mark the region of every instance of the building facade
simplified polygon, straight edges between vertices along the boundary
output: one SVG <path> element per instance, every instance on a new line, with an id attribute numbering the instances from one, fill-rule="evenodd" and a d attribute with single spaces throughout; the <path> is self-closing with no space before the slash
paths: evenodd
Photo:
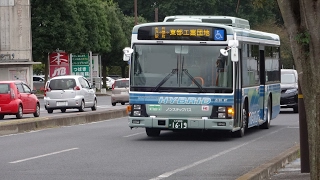
<path id="1" fill-rule="evenodd" d="M 32 74 L 33 76 L 33 64 L 40 64 L 40 62 L 33 62 L 32 57 L 32 44 L 31 21 L 31 11 L 30 0 L 0 0 L 0 80 L 16 80 L 18 79 L 24 81 L 33 89 Z"/>

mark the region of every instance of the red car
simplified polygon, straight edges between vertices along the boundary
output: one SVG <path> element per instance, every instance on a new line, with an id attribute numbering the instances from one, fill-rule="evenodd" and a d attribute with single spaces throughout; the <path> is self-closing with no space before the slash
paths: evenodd
<path id="1" fill-rule="evenodd" d="M 23 114 L 29 114 L 33 113 L 34 117 L 39 117 L 40 115 L 40 105 L 39 101 L 37 97 L 34 93 L 35 93 L 35 91 L 30 89 L 28 85 L 21 81 L 0 81 L 0 119 L 3 119 L 5 115 L 16 115 L 16 118 L 20 119 L 23 118 Z"/>

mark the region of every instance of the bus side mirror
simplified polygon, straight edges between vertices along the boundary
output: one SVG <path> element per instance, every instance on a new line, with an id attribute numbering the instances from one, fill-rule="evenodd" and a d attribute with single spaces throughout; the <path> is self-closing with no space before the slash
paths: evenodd
<path id="1" fill-rule="evenodd" d="M 133 49 L 132 49 L 129 47 L 125 47 L 123 50 L 123 61 L 129 61 L 132 53 L 133 53 Z"/>
<path id="2" fill-rule="evenodd" d="M 231 48 L 231 61 L 234 62 L 238 62 L 239 61 L 238 56 L 238 48 Z"/>
<path id="3" fill-rule="evenodd" d="M 220 49 L 220 54 L 224 56 L 228 56 L 229 53 L 227 52 L 230 51 L 231 55 L 231 61 L 233 62 L 237 62 L 239 61 L 238 52 L 239 41 L 237 40 L 230 40 L 228 44 L 228 45 L 229 46 L 224 49 Z"/>

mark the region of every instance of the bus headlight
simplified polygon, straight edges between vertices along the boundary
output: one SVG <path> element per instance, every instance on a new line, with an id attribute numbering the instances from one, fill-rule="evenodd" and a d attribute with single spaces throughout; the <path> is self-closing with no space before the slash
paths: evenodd
<path id="1" fill-rule="evenodd" d="M 140 116 L 144 113 L 142 113 L 143 109 L 142 105 L 136 104 L 132 105 L 133 110 L 132 108 L 132 116 Z"/>
<path id="2" fill-rule="evenodd" d="M 133 109 L 137 110 L 141 110 L 141 105 L 133 105 Z"/>
<path id="3" fill-rule="evenodd" d="M 133 116 L 141 116 L 141 111 L 133 111 Z"/>
<path id="4" fill-rule="evenodd" d="M 226 107 L 218 107 L 218 118 L 226 118 Z"/>
<path id="5" fill-rule="evenodd" d="M 232 118 L 234 114 L 234 109 L 231 107 L 218 107 L 218 111 L 217 112 L 218 118 Z"/>

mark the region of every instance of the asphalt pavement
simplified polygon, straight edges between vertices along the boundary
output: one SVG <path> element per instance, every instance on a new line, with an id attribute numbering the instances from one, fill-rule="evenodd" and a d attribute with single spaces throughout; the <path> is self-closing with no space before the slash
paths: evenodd
<path id="1" fill-rule="evenodd" d="M 266 179 L 273 180 L 310 180 L 310 173 L 301 173 L 301 163 L 299 155 L 300 148 L 299 144 L 295 146 L 280 154 L 276 157 L 275 157 L 268 162 L 259 166 L 238 178 L 236 179 L 239 180 L 262 180 Z M 104 94 L 97 92 L 96 95 L 98 96 L 105 95 L 109 96 L 111 95 L 111 91 L 107 91 L 107 92 L 108 93 Z M 37 98 L 43 98 L 43 95 L 39 94 Z"/>

